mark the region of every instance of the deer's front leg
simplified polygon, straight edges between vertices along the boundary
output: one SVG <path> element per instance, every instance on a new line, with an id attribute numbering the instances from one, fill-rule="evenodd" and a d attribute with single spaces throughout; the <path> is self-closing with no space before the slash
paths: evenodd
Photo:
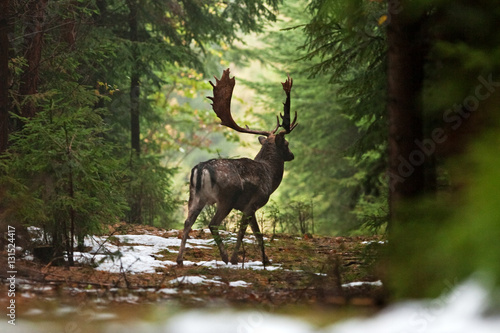
<path id="1" fill-rule="evenodd" d="M 227 265 L 228 261 L 227 251 L 223 243 L 219 233 L 219 227 L 222 221 L 229 213 L 232 209 L 232 206 L 228 205 L 227 206 L 220 204 L 217 205 L 217 210 L 209 225 L 209 228 L 217 245 L 218 246 L 222 261 L 224 261 Z"/>
<path id="2" fill-rule="evenodd" d="M 261 232 L 254 214 L 252 219 L 250 221 L 251 227 L 254 234 L 258 242 L 258 244 L 261 250 L 262 260 L 264 266 L 268 265 L 272 264 L 271 263 L 265 253 L 263 235 Z"/>
<path id="3" fill-rule="evenodd" d="M 241 220 L 240 225 L 239 231 L 237 237 L 237 239 L 232 257 L 230 262 L 235 265 L 238 264 L 238 252 L 241 245 L 242 240 L 244 236 L 251 216 L 247 216 L 244 212 Z"/>

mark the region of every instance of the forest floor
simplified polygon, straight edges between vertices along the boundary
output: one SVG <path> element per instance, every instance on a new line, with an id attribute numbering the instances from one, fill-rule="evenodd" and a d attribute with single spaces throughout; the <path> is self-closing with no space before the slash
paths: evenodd
<path id="1" fill-rule="evenodd" d="M 279 311 L 286 307 L 334 308 L 371 312 L 381 307 L 385 301 L 385 292 L 374 264 L 386 242 L 381 236 L 349 237 L 298 236 L 279 234 L 272 239 L 271 235 L 265 235 L 266 253 L 272 262 L 272 266 L 262 267 L 257 246 L 252 235 L 247 235 L 240 257 L 245 263 L 235 266 L 220 262 L 218 251 L 207 229 L 192 230 L 190 236 L 190 246 L 186 251 L 184 268 L 173 264 L 176 260 L 180 232 L 147 226 L 129 225 L 121 223 L 110 228 L 110 237 L 102 236 L 96 239 L 102 243 L 91 243 L 80 257 L 88 260 L 77 260 L 77 264 L 72 267 L 43 264 L 29 256 L 16 258 L 16 303 L 19 317 L 37 315 L 29 309 L 51 306 L 92 304 L 126 306 L 169 303 L 181 308 L 216 307 L 240 308 L 259 307 L 268 311 Z M 9 286 L 4 272 L 0 272 L 1 282 L 0 298 L 2 305 L 7 297 Z M 102 239 L 111 248 L 120 250 L 111 257 L 98 252 L 103 248 Z M 135 253 L 146 251 L 146 257 L 138 257 L 133 261 L 125 261 L 126 250 Z M 231 253 L 234 234 L 226 231 L 223 236 Z M 0 253 L 2 267 L 6 267 L 7 253 Z M 133 265 L 141 263 L 146 269 L 132 269 Z M 162 240 L 170 244 L 162 250 Z"/>

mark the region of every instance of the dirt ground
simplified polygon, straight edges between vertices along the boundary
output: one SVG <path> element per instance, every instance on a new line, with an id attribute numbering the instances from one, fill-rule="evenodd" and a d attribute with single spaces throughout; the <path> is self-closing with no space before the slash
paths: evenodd
<path id="1" fill-rule="evenodd" d="M 284 306 L 355 307 L 377 309 L 385 303 L 385 294 L 383 286 L 376 284 L 348 285 L 355 281 L 376 281 L 380 279 L 374 264 L 385 244 L 381 236 L 353 237 L 330 237 L 312 236 L 300 237 L 293 235 L 278 234 L 274 239 L 267 234 L 266 252 L 271 261 L 281 268 L 273 270 L 233 269 L 220 266 L 215 268 L 196 265 L 181 267 L 175 265 L 157 269 L 155 273 L 111 273 L 97 270 L 89 264 L 78 264 L 73 267 L 47 265 L 33 260 L 17 259 L 16 264 L 16 302 L 19 309 L 28 309 L 35 303 L 56 301 L 60 303 L 81 303 L 98 302 L 102 304 L 155 304 L 163 302 L 171 302 L 182 307 L 201 307 L 216 304 L 232 307 L 258 306 L 276 309 Z M 148 226 L 133 226 L 120 224 L 109 230 L 114 234 L 148 234 L 163 237 L 178 233 Z M 195 261 L 219 259 L 216 247 L 209 249 L 187 248 L 185 260 Z M 215 279 L 219 283 L 207 284 L 196 284 L 170 281 L 182 276 L 202 276 L 207 279 Z M 245 244 L 239 260 L 260 260 L 256 244 Z M 2 281 L 0 295 L 3 303 L 8 291 L 7 274 L 2 270 L 0 274 Z M 212 236 L 204 230 L 193 230 L 190 238 L 208 239 Z M 175 261 L 176 254 L 164 251 L 162 259 Z M 228 281 L 246 281 L 246 287 L 231 286 Z M 2 267 L 6 267 L 7 253 L 0 253 Z"/>

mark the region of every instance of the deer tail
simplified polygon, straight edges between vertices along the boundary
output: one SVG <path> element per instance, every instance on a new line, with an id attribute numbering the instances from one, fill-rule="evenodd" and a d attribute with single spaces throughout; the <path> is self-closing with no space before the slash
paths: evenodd
<path id="1" fill-rule="evenodd" d="M 208 181 L 212 188 L 216 182 L 215 175 L 215 171 L 210 162 L 214 160 L 210 160 L 205 162 L 200 163 L 193 168 L 191 172 L 190 181 L 190 187 L 195 190 L 195 193 L 198 193 L 201 189 L 203 187 L 207 185 L 206 182 Z"/>

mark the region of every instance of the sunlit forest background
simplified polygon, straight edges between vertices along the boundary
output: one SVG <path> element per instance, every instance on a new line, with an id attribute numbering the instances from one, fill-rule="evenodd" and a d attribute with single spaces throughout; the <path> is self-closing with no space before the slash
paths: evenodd
<path id="1" fill-rule="evenodd" d="M 500 286 L 500 144 L 498 107 L 500 103 L 500 7 L 496 1 L 429 1 L 237 0 L 233 1 L 153 0 L 29 1 L 6 0 L 0 11 L 0 216 L 3 233 L 7 225 L 17 226 L 18 233 L 29 225 L 41 228 L 51 235 L 57 254 L 67 253 L 72 266 L 72 254 L 86 236 L 104 233 L 105 226 L 122 221 L 170 229 L 181 229 L 185 220 L 190 169 L 197 163 L 212 158 L 254 157 L 260 148 L 257 138 L 222 128 L 206 97 L 212 94 L 208 81 L 228 67 L 236 78 L 232 112 L 238 123 L 265 130 L 273 129 L 277 114 L 283 111 L 284 96 L 280 82 L 284 82 L 288 73 L 293 77 L 292 110 L 298 113 L 298 127 L 287 138 L 296 159 L 285 164 L 284 181 L 257 217 L 265 233 L 344 236 L 381 234 L 390 241 L 379 262 L 392 297 L 435 296 L 444 289 L 443 281 L 460 281 L 480 272 Z M 238 211 L 225 222 L 227 228 L 235 228 Z M 196 224 L 205 227 L 212 214 L 208 211 Z"/>

